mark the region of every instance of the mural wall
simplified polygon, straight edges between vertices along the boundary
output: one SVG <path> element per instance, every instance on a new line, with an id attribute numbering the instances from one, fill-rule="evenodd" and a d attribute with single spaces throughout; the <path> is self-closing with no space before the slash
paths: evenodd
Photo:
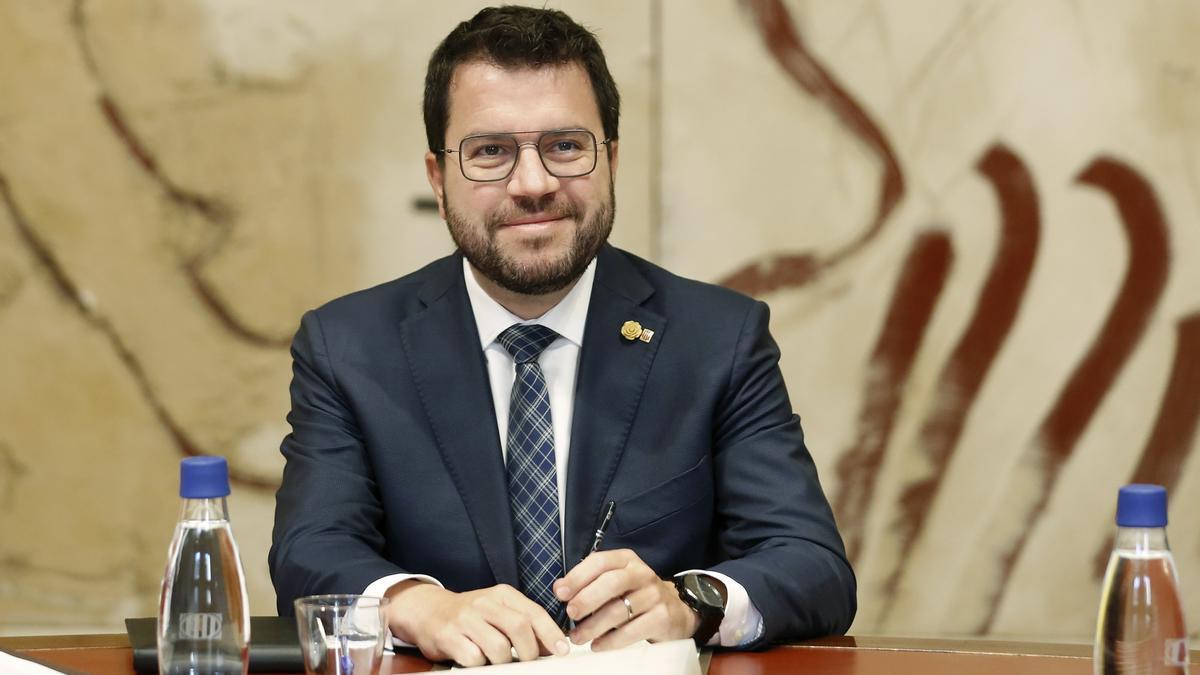
<path id="1" fill-rule="evenodd" d="M 553 2 L 598 32 L 623 94 L 616 243 L 688 276 L 728 285 L 770 302 L 789 388 L 860 578 L 858 634 L 969 635 L 1085 641 L 1090 640 L 1117 487 L 1131 480 L 1162 482 L 1172 491 L 1171 534 L 1194 627 L 1199 623 L 1200 541 L 1200 463 L 1194 460 L 1200 404 L 1200 271 L 1200 6 L 1188 3 L 791 0 Z M 437 40 L 482 3 L 244 3 L 231 0 L 0 3 L 0 512 L 0 634 L 120 630 L 123 616 L 151 615 L 176 509 L 177 462 L 182 455 L 228 455 L 236 478 L 231 508 L 249 579 L 254 614 L 275 606 L 265 565 L 290 374 L 287 345 L 302 312 L 334 296 L 403 274 L 451 248 L 425 185 L 419 101 L 425 62 Z"/>

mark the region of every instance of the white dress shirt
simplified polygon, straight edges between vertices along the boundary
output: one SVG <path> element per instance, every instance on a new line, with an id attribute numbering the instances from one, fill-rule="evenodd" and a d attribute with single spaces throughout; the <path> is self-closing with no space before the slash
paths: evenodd
<path id="1" fill-rule="evenodd" d="M 508 416 L 511 392 L 515 377 L 515 363 L 508 351 L 496 340 L 500 333 L 514 324 L 540 324 L 553 330 L 560 336 L 544 350 L 538 360 L 548 387 L 551 408 L 559 501 L 560 536 L 565 530 L 566 479 L 569 457 L 575 387 L 580 354 L 597 263 L 593 260 L 575 285 L 559 303 L 537 319 L 524 320 L 514 315 L 489 296 L 479 284 L 464 257 L 463 272 L 467 291 L 479 334 L 481 348 L 485 355 L 502 453 L 506 460 Z M 751 602 L 743 586 L 725 575 L 707 570 L 688 570 L 678 573 L 700 572 L 723 581 L 727 592 L 725 615 L 718 632 L 708 644 L 735 646 L 747 643 L 761 635 L 763 627 L 761 615 Z M 380 579 L 367 586 L 364 595 L 382 596 L 394 585 L 413 578 L 441 585 L 435 578 L 421 574 L 395 574 Z M 397 639 L 396 645 L 410 646 Z"/>

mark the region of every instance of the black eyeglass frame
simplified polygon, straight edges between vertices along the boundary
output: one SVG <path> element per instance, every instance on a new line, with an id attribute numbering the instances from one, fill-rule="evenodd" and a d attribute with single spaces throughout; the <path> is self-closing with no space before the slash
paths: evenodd
<path id="1" fill-rule="evenodd" d="M 589 175 L 594 172 L 598 163 L 598 150 L 601 145 L 608 147 L 613 139 L 607 138 L 602 141 L 597 141 L 596 136 L 591 130 L 583 128 L 562 129 L 476 134 L 464 137 L 460 141 L 458 149 L 444 148 L 433 150 L 434 153 L 445 155 L 458 154 L 460 172 L 466 180 L 474 182 L 496 182 L 506 180 L 511 177 L 519 161 L 521 149 L 526 146 L 532 145 L 543 167 L 549 175 L 559 178 L 576 178 Z M 580 132 L 586 133 L 591 137 L 593 145 L 593 160 L 591 169 L 583 173 L 566 175 L 557 174 L 547 166 L 539 144 L 546 135 L 563 133 Z M 489 179 L 476 179 L 467 175 L 463 163 L 463 154 L 462 149 L 465 143 L 474 139 L 488 137 L 511 137 L 516 145 L 513 161 L 506 174 L 501 177 Z M 538 136 L 535 141 L 517 142 L 516 136 L 537 133 Z"/>

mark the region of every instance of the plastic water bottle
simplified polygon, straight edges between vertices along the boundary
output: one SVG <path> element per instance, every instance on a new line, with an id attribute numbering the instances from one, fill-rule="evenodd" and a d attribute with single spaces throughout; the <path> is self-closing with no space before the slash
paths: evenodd
<path id="1" fill-rule="evenodd" d="M 1186 674 L 1188 670 L 1188 643 L 1175 565 L 1166 539 L 1167 500 L 1165 487 L 1155 485 L 1133 484 L 1122 487 L 1119 492 L 1116 521 L 1118 525 L 1114 548 L 1105 574 L 1094 648 L 1094 674 L 1099 675 Z"/>
<path id="2" fill-rule="evenodd" d="M 158 671 L 164 675 L 246 674 L 248 664 L 249 610 L 242 565 L 229 522 L 226 497 L 230 492 L 227 463 L 223 457 L 191 457 L 181 461 L 180 495 L 183 501 L 181 514 L 169 549 L 168 561 L 162 584 L 157 629 Z"/>

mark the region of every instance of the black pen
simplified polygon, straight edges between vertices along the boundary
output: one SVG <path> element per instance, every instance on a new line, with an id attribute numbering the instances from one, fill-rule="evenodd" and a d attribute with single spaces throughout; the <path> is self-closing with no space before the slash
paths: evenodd
<path id="1" fill-rule="evenodd" d="M 590 549 L 584 558 L 598 550 L 604 538 L 606 532 L 614 516 L 616 503 L 610 500 L 606 505 L 604 513 L 595 531 L 593 540 Z"/>

